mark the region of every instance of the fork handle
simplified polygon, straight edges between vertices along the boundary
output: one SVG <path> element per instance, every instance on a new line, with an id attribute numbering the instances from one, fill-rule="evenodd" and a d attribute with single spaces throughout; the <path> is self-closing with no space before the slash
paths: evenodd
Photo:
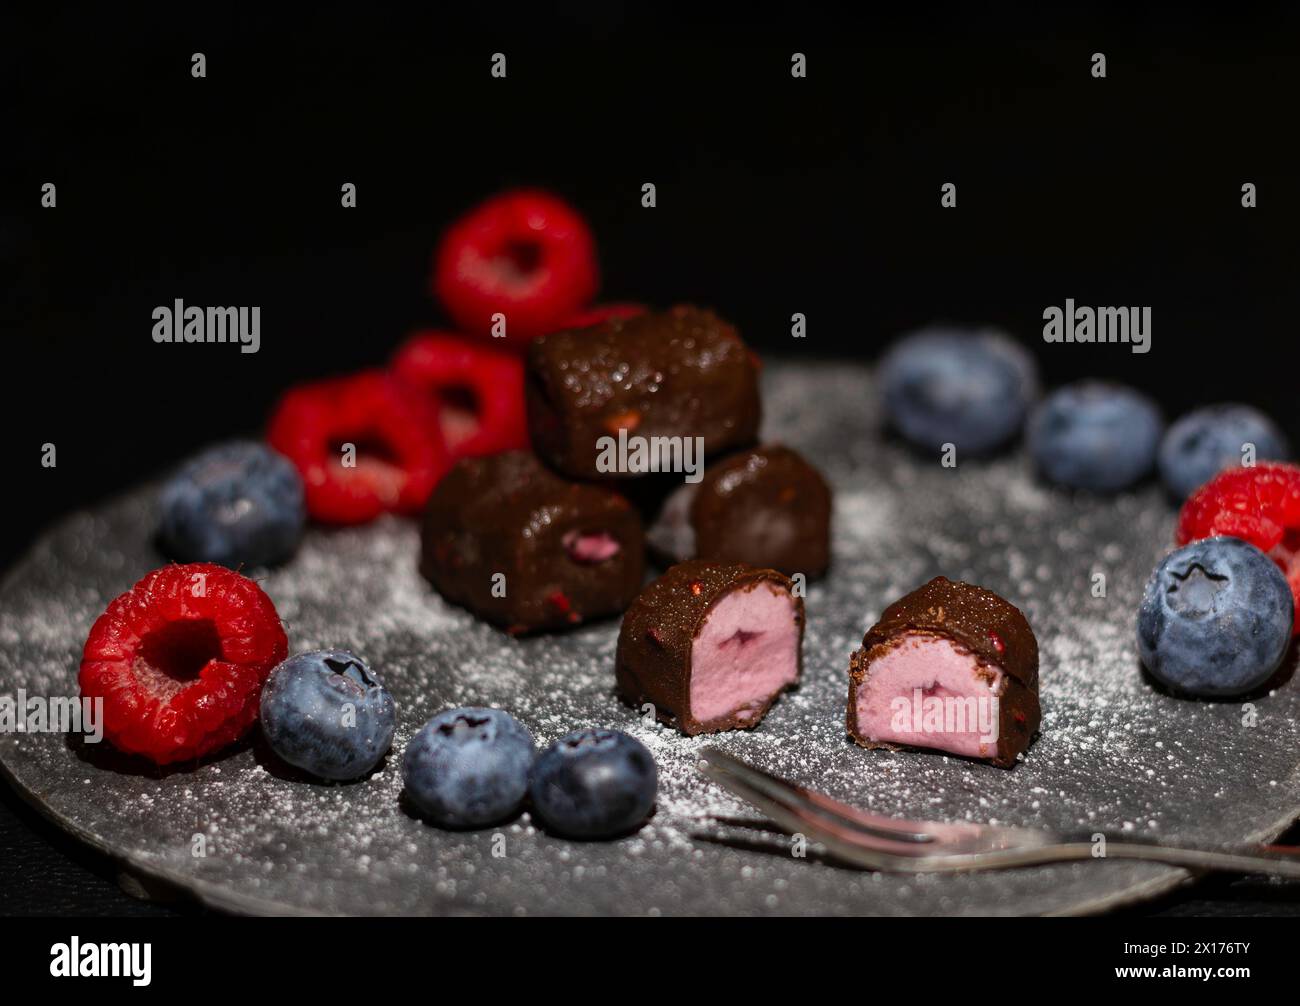
<path id="1" fill-rule="evenodd" d="M 1137 860 L 1180 866 L 1195 870 L 1247 874 L 1257 874 L 1300 880 L 1300 856 L 1283 854 L 1269 854 L 1260 847 L 1213 849 L 1139 842 L 1106 840 L 1104 856 L 1096 856 L 1094 843 L 1078 841 L 1045 846 L 1023 851 L 1040 863 L 1075 861 L 1095 858 Z"/>

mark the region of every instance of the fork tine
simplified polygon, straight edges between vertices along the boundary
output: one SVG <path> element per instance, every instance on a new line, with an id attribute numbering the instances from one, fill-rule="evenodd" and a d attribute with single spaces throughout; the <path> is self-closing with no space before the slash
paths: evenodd
<path id="1" fill-rule="evenodd" d="M 797 809 L 754 788 L 740 778 L 706 763 L 700 768 L 701 772 L 762 812 L 789 833 L 805 835 L 825 848 L 830 855 L 842 862 L 873 870 L 895 869 L 902 862 L 925 863 L 927 858 L 920 853 L 924 847 L 913 843 L 900 843 L 888 838 L 880 838 L 860 830 L 851 831 L 824 818 L 820 820 L 809 809 Z"/>
<path id="2" fill-rule="evenodd" d="M 918 841 L 916 832 L 891 827 L 879 828 L 833 813 L 809 798 L 811 793 L 725 756 L 725 767 L 715 758 L 705 759 L 698 769 L 729 791 L 750 803 L 788 832 L 808 835 L 839 856 L 872 868 L 881 868 L 880 856 L 912 860 L 933 848 L 931 837 L 923 835 Z M 892 821 L 881 819 L 892 826 Z"/>
<path id="3" fill-rule="evenodd" d="M 865 815 L 820 794 L 769 775 L 715 749 L 704 750 L 697 770 L 756 808 L 789 833 L 806 836 L 821 845 L 834 858 L 867 870 L 907 872 L 959 872 L 1032 866 L 1097 858 L 1094 843 L 1041 830 L 993 825 L 922 823 Z M 1300 878 L 1300 862 L 1276 853 L 1295 854 L 1296 848 L 1259 846 L 1240 848 L 1181 846 L 1120 839 L 1107 844 L 1106 856 L 1202 869 Z"/>
<path id="4" fill-rule="evenodd" d="M 785 835 L 784 831 L 778 827 L 771 821 L 765 818 L 752 816 L 740 817 L 711 814 L 707 814 L 701 819 L 719 828 L 727 828 L 758 833 L 777 834 Z"/>
<path id="5" fill-rule="evenodd" d="M 733 790 L 728 781 L 736 780 L 746 785 L 749 790 L 789 808 L 803 820 L 810 814 L 815 815 L 836 830 L 843 828 L 874 838 L 893 842 L 922 844 L 933 842 L 935 838 L 925 830 L 925 823 L 869 814 L 766 773 L 716 749 L 710 748 L 701 751 L 701 759 L 707 765 L 700 770 L 715 781 L 753 803 L 751 798 Z"/>
<path id="6" fill-rule="evenodd" d="M 772 797 L 748 784 L 744 779 L 716 769 L 711 765 L 706 764 L 699 770 L 730 792 L 749 803 L 779 825 L 788 833 L 800 833 L 811 830 L 817 826 L 815 822 L 808 823 L 804 813 L 779 799 Z"/>

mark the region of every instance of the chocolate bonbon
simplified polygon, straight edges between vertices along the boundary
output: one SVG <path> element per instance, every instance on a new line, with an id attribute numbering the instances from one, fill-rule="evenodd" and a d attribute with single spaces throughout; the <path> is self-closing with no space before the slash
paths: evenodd
<path id="1" fill-rule="evenodd" d="M 938 577 L 890 605 L 866 634 L 861 648 L 851 655 L 847 723 L 849 733 L 858 744 L 870 748 L 928 748 L 989 761 L 1003 768 L 1012 766 L 1031 741 L 1041 722 L 1038 694 L 1038 645 L 1026 618 L 1016 607 L 986 588 Z"/>
<path id="2" fill-rule="evenodd" d="M 825 573 L 830 560 L 831 491 L 819 472 L 794 450 L 780 445 L 767 445 L 739 451 L 708 466 L 700 483 L 681 485 L 665 502 L 654 524 L 646 532 L 652 551 L 671 562 L 697 558 L 738 561 L 816 579 Z"/>
<path id="3" fill-rule="evenodd" d="M 652 704 L 655 716 L 689 735 L 756 726 L 782 691 L 799 682 L 805 606 L 787 577 L 775 570 L 754 568 L 745 564 L 698 560 L 677 564 L 643 590 L 625 614 L 619 637 L 615 663 L 617 689 L 623 699 L 636 706 Z"/>
<path id="4" fill-rule="evenodd" d="M 614 319 L 588 328 L 558 332 L 533 340 L 527 353 L 526 404 L 532 443 L 539 456 L 557 470 L 577 479 L 625 479 L 662 469 L 671 460 L 688 460 L 697 466 L 702 457 L 752 443 L 757 435 L 760 413 L 756 361 L 733 327 L 711 311 L 681 305 L 665 311 Z M 645 460 L 664 462 L 654 469 L 641 466 Z"/>
<path id="5" fill-rule="evenodd" d="M 549 470 L 529 452 L 514 451 L 459 461 L 433 492 L 426 510 L 422 533 L 422 571 L 446 600 L 464 606 L 482 618 L 515 633 L 563 627 L 622 611 L 638 592 L 644 574 L 644 536 L 639 514 L 619 495 L 600 487 L 569 482 Z"/>

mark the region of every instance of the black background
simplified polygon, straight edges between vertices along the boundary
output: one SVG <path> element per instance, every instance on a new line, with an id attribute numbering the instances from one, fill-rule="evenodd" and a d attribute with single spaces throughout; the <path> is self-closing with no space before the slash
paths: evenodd
<path id="1" fill-rule="evenodd" d="M 983 6 L 853 15 L 800 3 L 798 13 L 604 4 L 561 15 L 542 8 L 400 14 L 327 6 L 291 13 L 238 9 L 211 15 L 63 7 L 0 26 L 7 75 L 0 258 L 5 282 L 5 423 L 11 460 L 0 561 L 7 565 L 58 515 L 126 489 L 215 439 L 259 432 L 278 392 L 296 381 L 381 363 L 407 333 L 444 322 L 428 291 L 429 258 L 442 227 L 476 201 L 507 186 L 544 186 L 565 195 L 588 216 L 601 245 L 602 299 L 713 305 L 763 351 L 873 359 L 892 336 L 933 319 L 1004 326 L 1035 351 L 1049 385 L 1088 375 L 1126 380 L 1156 397 L 1170 415 L 1202 402 L 1237 399 L 1263 406 L 1300 445 L 1296 390 L 1297 102 L 1299 17 L 1285 7 L 1207 12 L 1078 5 L 1032 14 Z M 1042 311 L 1070 297 L 1080 304 L 1151 306 L 1154 349 L 1143 357 L 1122 346 L 1044 345 Z M 260 305 L 262 351 L 243 355 L 233 345 L 154 345 L 150 311 L 179 297 L 195 305 Z M 789 315 L 807 313 L 809 338 L 790 339 Z M 940 184 L 958 184 L 958 209 L 940 209 Z M 807 53 L 808 79 L 789 76 L 793 51 Z M 492 52 L 507 54 L 508 78 L 488 75 Z M 40 209 L 40 186 L 58 185 L 58 208 Z M 358 185 L 358 209 L 340 207 L 342 183 Z M 1241 185 L 1258 185 L 1258 209 L 1241 208 Z M 191 53 L 207 55 L 207 79 L 190 77 Z M 39 466 L 43 443 L 57 444 L 58 468 Z M 1090 76 L 1092 52 L 1106 53 L 1107 79 Z M 642 209 L 640 186 L 655 182 L 659 206 Z"/>

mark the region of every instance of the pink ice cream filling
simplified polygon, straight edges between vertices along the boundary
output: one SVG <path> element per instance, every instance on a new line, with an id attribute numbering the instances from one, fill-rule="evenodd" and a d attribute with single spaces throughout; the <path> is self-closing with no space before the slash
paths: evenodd
<path id="1" fill-rule="evenodd" d="M 714 604 L 692 646 L 690 692 L 689 696 L 691 717 L 702 723 L 735 717 L 746 721 L 757 715 L 779 691 L 798 680 L 800 634 L 795 600 L 787 590 L 769 581 L 760 581 L 755 586 L 726 594 Z"/>
<path id="2" fill-rule="evenodd" d="M 572 530 L 565 533 L 561 540 L 562 545 L 571 559 L 579 563 L 592 564 L 604 561 L 618 554 L 621 549 L 619 541 L 607 531 L 585 532 Z"/>
<path id="3" fill-rule="evenodd" d="M 934 749 L 968 757 L 987 758 L 995 755 L 1000 718 L 998 704 L 1005 683 L 1001 670 L 980 664 L 975 657 L 948 640 L 924 634 L 909 635 L 869 665 L 866 679 L 856 690 L 857 733 L 866 740 Z"/>

